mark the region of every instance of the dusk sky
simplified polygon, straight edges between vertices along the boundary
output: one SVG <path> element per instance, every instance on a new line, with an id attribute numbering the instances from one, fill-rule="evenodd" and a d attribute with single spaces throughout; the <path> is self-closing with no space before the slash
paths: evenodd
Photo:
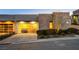
<path id="1" fill-rule="evenodd" d="M 75 9 L 0 9 L 0 14 L 37 14 L 41 13 L 39 14 L 43 13 L 47 13 L 50 14 L 48 13 L 59 12 L 70 12 L 71 15 L 72 13 L 74 10 Z"/>

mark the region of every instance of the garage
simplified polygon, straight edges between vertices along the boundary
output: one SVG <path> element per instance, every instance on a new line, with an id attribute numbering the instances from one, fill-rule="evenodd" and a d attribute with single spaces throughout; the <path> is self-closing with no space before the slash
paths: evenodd
<path id="1" fill-rule="evenodd" d="M 39 26 L 38 22 L 33 21 L 27 22 L 23 21 L 19 21 L 21 22 L 18 22 L 18 27 L 17 25 L 18 29 L 18 33 L 36 33 L 39 28 Z"/>

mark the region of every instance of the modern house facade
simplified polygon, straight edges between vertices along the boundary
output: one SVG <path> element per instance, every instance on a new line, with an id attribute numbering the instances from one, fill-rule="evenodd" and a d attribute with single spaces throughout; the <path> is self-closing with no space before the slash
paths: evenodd
<path id="1" fill-rule="evenodd" d="M 9 33 L 13 32 L 18 33 L 36 33 L 38 29 L 39 30 L 52 29 L 66 29 L 70 27 L 71 23 L 71 15 L 70 17 L 69 12 L 55 12 L 51 14 L 38 14 L 32 15 L 34 14 L 30 15 L 32 14 L 28 15 L 30 14 L 22 15 L 0 15 L 0 33 Z"/>

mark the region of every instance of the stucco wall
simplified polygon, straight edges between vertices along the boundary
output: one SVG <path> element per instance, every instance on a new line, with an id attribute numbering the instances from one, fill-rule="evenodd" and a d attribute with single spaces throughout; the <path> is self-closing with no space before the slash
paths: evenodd
<path id="1" fill-rule="evenodd" d="M 51 19 L 52 19 L 50 14 L 39 14 L 38 18 L 39 26 L 39 30 L 49 29 L 49 23 Z"/>

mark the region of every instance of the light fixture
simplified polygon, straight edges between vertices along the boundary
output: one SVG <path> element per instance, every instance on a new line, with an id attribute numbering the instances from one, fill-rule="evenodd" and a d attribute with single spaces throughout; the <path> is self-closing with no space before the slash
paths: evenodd
<path id="1" fill-rule="evenodd" d="M 2 24 L 1 20 L 0 23 L 1 24 Z"/>
<path id="2" fill-rule="evenodd" d="M 12 21 L 7 21 L 4 23 L 8 24 L 12 24 Z"/>
<path id="3" fill-rule="evenodd" d="M 34 21 L 29 22 L 32 24 L 37 23 Z"/>
<path id="4" fill-rule="evenodd" d="M 67 21 L 66 23 L 68 24 L 70 22 Z"/>
<path id="5" fill-rule="evenodd" d="M 22 21 L 20 21 L 21 24 L 22 22 L 22 24 L 26 22 Z"/>

